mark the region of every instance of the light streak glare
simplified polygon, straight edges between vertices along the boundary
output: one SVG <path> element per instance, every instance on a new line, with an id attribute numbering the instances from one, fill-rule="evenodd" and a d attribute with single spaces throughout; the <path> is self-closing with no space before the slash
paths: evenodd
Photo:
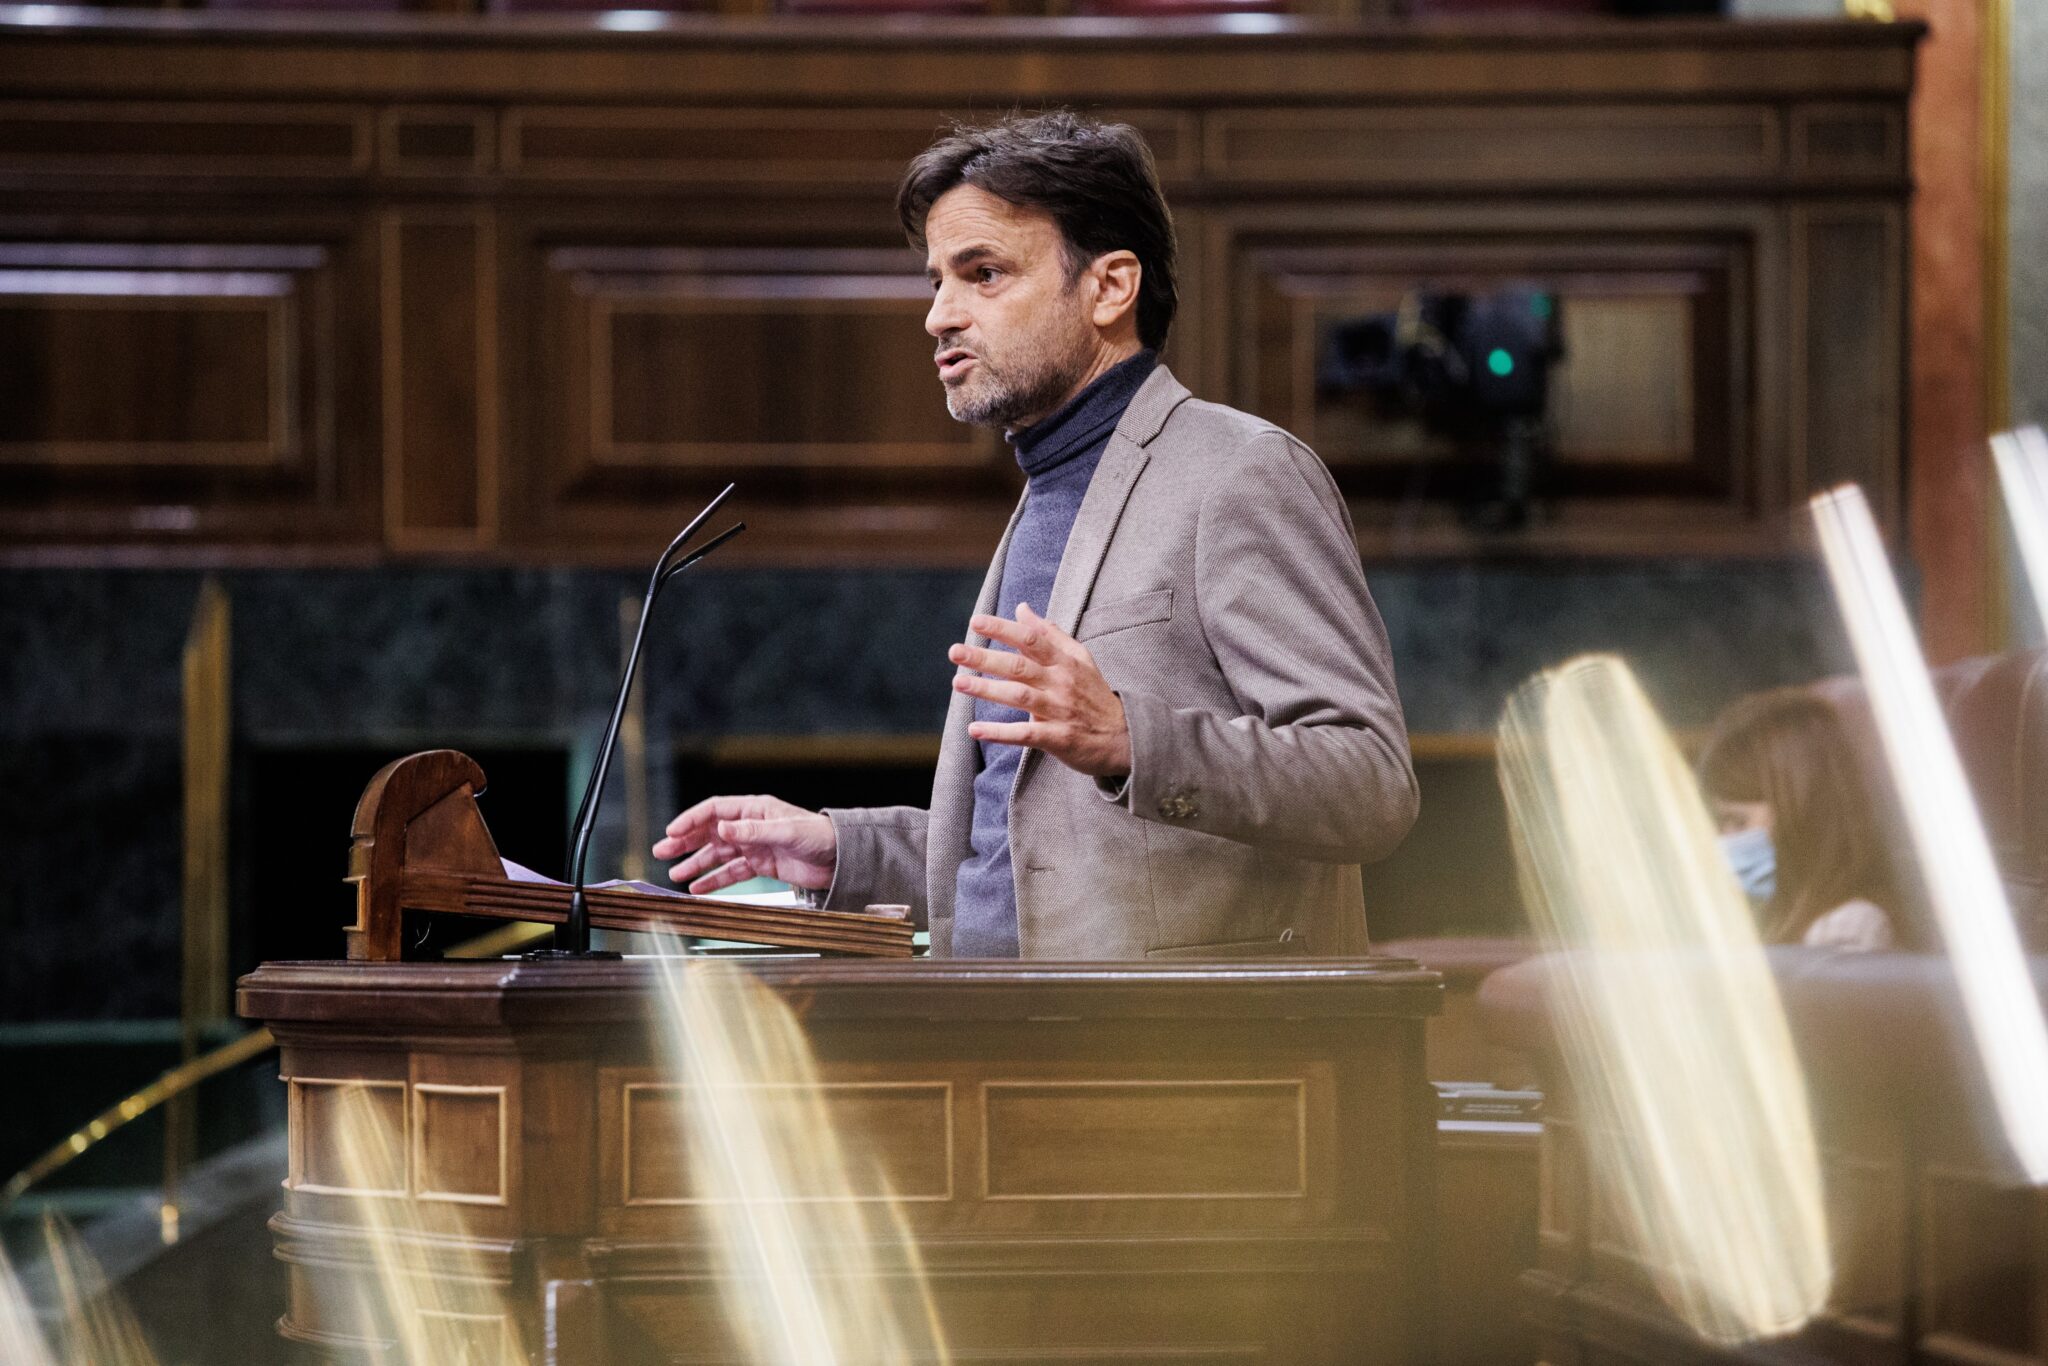
<path id="1" fill-rule="evenodd" d="M 1591 655 L 1535 677 L 1511 697 L 1500 727 L 1500 762 L 1524 893 L 1540 943 L 1551 953 L 1548 1010 L 1579 1112 L 1594 1180 L 1634 1255 L 1676 1316 L 1708 1341 L 1733 1344 L 1797 1331 L 1824 1307 L 1834 1278 L 1819 1161 L 1804 1081 L 1751 911 L 1723 858 L 1691 774 L 1627 665 L 1612 657 Z"/>
<path id="2" fill-rule="evenodd" d="M 715 960 L 671 954 L 652 959 L 660 976 L 664 1034 L 694 1204 L 712 1233 L 727 1321 L 747 1360 L 762 1366 L 886 1366 L 949 1361 L 914 1237 L 880 1172 L 864 1170 L 836 1129 L 800 1022 L 781 1000 L 742 970 Z"/>
<path id="3" fill-rule="evenodd" d="M 53 1214 L 45 1214 L 41 1228 L 42 1253 L 34 1267 L 37 1281 L 51 1292 L 40 1306 L 4 1252 L 0 1252 L 0 1362 L 10 1366 L 157 1366 L 157 1360 L 128 1307 L 70 1226 Z"/>
<path id="4" fill-rule="evenodd" d="M 1860 489 L 1847 485 L 1812 499 L 1811 508 L 1823 555 L 1858 664 L 1967 1022 L 2007 1144 L 2026 1182 L 2048 1183 L 2048 1027 L 2033 985 L 2005 887 L 1869 507 Z"/>
<path id="5" fill-rule="evenodd" d="M 527 1357 L 519 1344 L 506 1286 L 490 1274 L 461 1217 L 449 1206 L 432 1211 L 407 1194 L 404 1122 L 371 1102 L 369 1087 L 342 1087 L 336 1102 L 335 1153 L 359 1222 L 369 1275 L 358 1281 L 352 1303 L 357 1335 L 387 1343 L 389 1359 L 397 1366 L 525 1366 Z"/>
<path id="6" fill-rule="evenodd" d="M 2031 426 L 1991 436 L 1990 443 L 2007 510 L 2036 608 L 2048 623 L 2048 437 L 2039 426 Z"/>

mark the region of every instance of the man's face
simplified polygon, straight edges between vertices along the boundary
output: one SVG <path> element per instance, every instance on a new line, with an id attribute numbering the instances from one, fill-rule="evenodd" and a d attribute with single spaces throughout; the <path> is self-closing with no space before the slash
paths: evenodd
<path id="1" fill-rule="evenodd" d="M 1069 280 L 1062 233 L 1044 211 L 1016 206 L 971 185 L 960 185 L 936 199 L 927 217 L 928 274 L 935 292 L 925 329 L 938 340 L 935 356 L 949 411 L 956 420 L 980 425 L 1021 427 L 1045 417 L 1072 394 L 1089 370 L 1098 341 L 1091 318 L 1091 292 Z"/>

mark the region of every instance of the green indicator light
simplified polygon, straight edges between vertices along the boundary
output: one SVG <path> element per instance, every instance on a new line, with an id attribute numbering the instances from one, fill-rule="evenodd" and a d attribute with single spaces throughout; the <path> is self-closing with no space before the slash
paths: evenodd
<path id="1" fill-rule="evenodd" d="M 1534 316 L 1546 318 L 1552 314 L 1553 306 L 1551 298 L 1546 295 L 1536 295 L 1531 302 L 1531 310 Z"/>
<path id="2" fill-rule="evenodd" d="M 1505 349 L 1496 348 L 1489 352 L 1487 359 L 1488 368 L 1496 376 L 1505 377 L 1511 374 L 1515 368 L 1513 359 Z"/>

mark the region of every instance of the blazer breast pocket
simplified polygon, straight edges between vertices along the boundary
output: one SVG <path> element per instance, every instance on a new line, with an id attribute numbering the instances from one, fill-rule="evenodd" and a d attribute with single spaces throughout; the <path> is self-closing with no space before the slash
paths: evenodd
<path id="1" fill-rule="evenodd" d="M 1170 620 L 1172 615 L 1173 589 L 1159 589 L 1092 605 L 1087 608 L 1080 622 L 1076 638 L 1082 642 L 1117 632 Z"/>

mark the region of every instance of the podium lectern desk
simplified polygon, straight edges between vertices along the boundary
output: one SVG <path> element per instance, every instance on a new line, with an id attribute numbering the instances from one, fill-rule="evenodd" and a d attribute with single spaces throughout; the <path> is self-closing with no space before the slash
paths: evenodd
<path id="1" fill-rule="evenodd" d="M 831 1112 L 854 1149 L 872 1155 L 903 1203 L 956 1361 L 1315 1366 L 1426 1360 L 1435 1097 L 1423 1078 L 1423 1020 L 1438 1007 L 1439 979 L 1403 959 L 1085 964 L 780 958 L 749 965 L 804 1021 Z M 364 1238 L 364 1207 L 335 1151 L 336 1098 L 357 1084 L 404 1134 L 405 1162 L 380 1198 L 461 1213 L 464 1248 L 537 1363 L 739 1362 L 720 1316 L 713 1261 L 691 1217 L 673 1125 L 660 1123 L 664 1075 L 655 1046 L 657 965 L 623 962 L 269 963 L 240 982 L 239 1010 L 277 1035 L 291 1127 L 284 1207 L 272 1224 L 291 1290 L 281 1332 L 328 1360 L 377 1360 L 353 1304 L 377 1293 Z"/>

